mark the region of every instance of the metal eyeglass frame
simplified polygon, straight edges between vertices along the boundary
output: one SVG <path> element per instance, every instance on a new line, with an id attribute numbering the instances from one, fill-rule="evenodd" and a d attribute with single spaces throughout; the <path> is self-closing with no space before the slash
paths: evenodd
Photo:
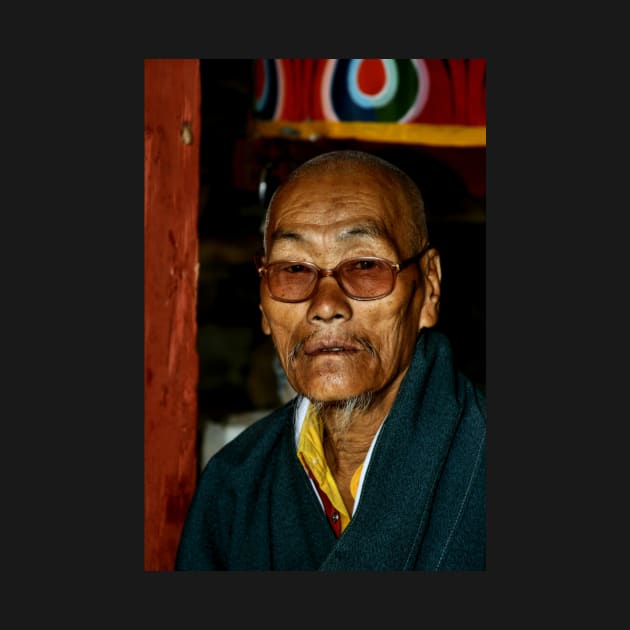
<path id="1" fill-rule="evenodd" d="M 254 260 L 259 276 L 267 278 L 266 273 L 268 268 L 279 263 L 305 266 L 317 273 L 317 278 L 311 291 L 304 297 L 297 299 L 290 299 L 278 297 L 273 294 L 267 279 L 267 288 L 272 299 L 287 303 L 298 303 L 310 299 L 316 291 L 320 279 L 327 277 L 334 277 L 342 291 L 347 297 L 359 301 L 368 301 L 381 299 L 392 293 L 395 287 L 398 274 L 404 269 L 423 256 L 432 246 L 428 242 L 418 253 L 398 263 L 393 263 L 387 259 L 366 256 L 346 259 L 341 261 L 332 269 L 322 269 L 313 263 L 303 261 L 283 260 L 275 261 L 271 263 L 263 264 L 261 256 L 255 256 Z M 356 260 L 375 260 L 385 263 L 390 266 L 392 273 L 392 282 L 390 290 L 377 296 L 365 297 L 355 296 L 348 292 L 340 280 L 338 274 L 338 269 L 343 265 Z"/>

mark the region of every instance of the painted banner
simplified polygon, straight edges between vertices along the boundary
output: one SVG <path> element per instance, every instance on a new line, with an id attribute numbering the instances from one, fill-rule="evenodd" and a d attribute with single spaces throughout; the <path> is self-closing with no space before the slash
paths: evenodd
<path id="1" fill-rule="evenodd" d="M 254 66 L 254 112 L 252 125 L 254 135 L 265 137 L 290 137 L 313 140 L 322 137 L 447 146 L 486 146 L 486 59 L 256 59 Z"/>

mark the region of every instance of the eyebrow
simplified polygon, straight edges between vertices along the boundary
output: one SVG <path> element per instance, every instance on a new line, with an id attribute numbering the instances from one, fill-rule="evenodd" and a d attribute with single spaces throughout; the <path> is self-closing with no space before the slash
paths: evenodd
<path id="1" fill-rule="evenodd" d="M 281 229 L 277 229 L 271 234 L 270 241 L 272 244 L 282 240 L 295 241 L 305 241 L 304 237 L 300 234 L 294 231 Z"/>
<path id="2" fill-rule="evenodd" d="M 342 229 L 337 235 L 337 240 L 344 240 L 359 236 L 366 236 L 370 238 L 387 238 L 387 235 L 383 227 L 373 222 L 365 222 Z M 305 242 L 308 240 L 302 233 L 292 230 L 278 228 L 271 236 L 270 240 L 272 244 L 276 242 L 285 240 L 299 242 Z"/>
<path id="3" fill-rule="evenodd" d="M 338 236 L 338 239 L 341 240 L 354 237 L 355 236 L 367 236 L 373 238 L 385 238 L 387 235 L 381 226 L 373 222 L 367 222 L 365 223 L 357 224 L 341 231 Z"/>

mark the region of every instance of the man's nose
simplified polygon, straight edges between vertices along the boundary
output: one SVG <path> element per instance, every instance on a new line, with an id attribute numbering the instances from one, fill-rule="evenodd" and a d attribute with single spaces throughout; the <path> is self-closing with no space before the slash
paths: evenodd
<path id="1" fill-rule="evenodd" d="M 309 321 L 331 321 L 337 319 L 349 319 L 352 315 L 352 309 L 349 298 L 344 293 L 336 278 L 332 276 L 332 272 L 324 272 L 317 282 L 313 296 L 311 297 L 308 312 L 308 317 Z"/>

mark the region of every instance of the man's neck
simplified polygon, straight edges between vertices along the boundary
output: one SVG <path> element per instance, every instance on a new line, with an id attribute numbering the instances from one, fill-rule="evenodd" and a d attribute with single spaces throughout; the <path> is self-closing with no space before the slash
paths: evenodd
<path id="1" fill-rule="evenodd" d="M 364 409 L 355 408 L 348 417 L 348 407 L 336 405 L 325 405 L 318 410 L 324 424 L 323 441 L 324 451 L 327 463 L 334 477 L 345 504 L 351 513 L 354 501 L 350 489 L 351 480 L 357 469 L 364 461 L 371 444 L 389 409 L 373 402 L 368 408 Z"/>

